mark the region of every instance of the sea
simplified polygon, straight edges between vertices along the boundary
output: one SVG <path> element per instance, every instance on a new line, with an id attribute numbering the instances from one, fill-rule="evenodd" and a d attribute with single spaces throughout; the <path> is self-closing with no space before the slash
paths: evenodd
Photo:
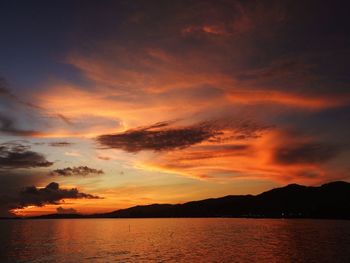
<path id="1" fill-rule="evenodd" d="M 350 221 L 342 220 L 290 219 L 246 219 L 224 218 L 166 218 L 164 219 L 54 219 L 0 220 L 0 262 L 101 262 L 270 262 L 303 262 L 307 263 L 316 262 L 350 262 Z"/>

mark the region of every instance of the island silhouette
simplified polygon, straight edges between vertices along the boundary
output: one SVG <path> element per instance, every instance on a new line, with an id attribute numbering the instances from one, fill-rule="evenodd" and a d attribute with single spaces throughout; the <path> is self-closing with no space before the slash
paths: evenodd
<path id="1" fill-rule="evenodd" d="M 279 188 L 275 188 L 257 195 L 231 195 L 219 198 L 213 198 L 197 201 L 193 201 L 181 204 L 162 204 L 140 205 L 107 213 L 94 214 L 90 215 L 72 214 L 52 214 L 33 217 L 29 218 L 34 219 L 77 218 L 151 218 L 192 217 L 233 217 L 256 218 L 318 218 L 341 219 L 350 219 L 350 183 L 342 181 L 337 181 L 324 184 L 317 187 L 292 184 Z"/>

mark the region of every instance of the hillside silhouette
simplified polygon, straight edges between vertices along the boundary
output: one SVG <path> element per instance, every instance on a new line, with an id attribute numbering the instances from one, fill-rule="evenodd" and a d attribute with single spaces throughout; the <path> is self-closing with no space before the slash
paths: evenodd
<path id="1" fill-rule="evenodd" d="M 304 186 L 296 184 L 291 184 L 281 188 L 276 188 L 257 195 L 231 195 L 219 198 L 214 198 L 197 201 L 188 202 L 183 204 L 157 204 L 137 206 L 118 210 L 108 213 L 88 215 L 69 215 L 55 214 L 37 217 L 38 218 L 152 218 L 175 217 L 239 217 L 262 218 L 323 218 L 350 219 L 350 183 L 340 181 L 325 184 L 321 186 L 317 187 Z"/>

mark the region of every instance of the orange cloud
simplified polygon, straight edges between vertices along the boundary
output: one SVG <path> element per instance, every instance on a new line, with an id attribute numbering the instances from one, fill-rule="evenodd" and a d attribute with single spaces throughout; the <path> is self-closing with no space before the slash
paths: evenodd
<path id="1" fill-rule="evenodd" d="M 223 36 L 228 36 L 231 34 L 226 30 L 225 26 L 217 24 L 218 25 L 212 24 L 213 25 L 208 24 L 207 25 L 197 26 L 189 26 L 182 29 L 182 33 L 184 36 L 194 34 L 200 34 L 200 33 L 216 35 Z"/>
<path id="2" fill-rule="evenodd" d="M 294 137 L 277 130 L 270 130 L 260 137 L 242 141 L 232 141 L 224 143 L 210 143 L 202 144 L 178 151 L 170 152 L 160 155 L 154 155 L 149 158 L 137 163 L 140 168 L 177 174 L 194 178 L 201 180 L 208 180 L 214 182 L 225 182 L 244 178 L 247 179 L 267 179 L 282 182 L 297 182 L 301 183 L 320 182 L 326 181 L 329 176 L 335 176 L 336 171 L 322 164 L 327 160 L 319 151 L 315 151 L 301 148 L 299 154 L 308 154 L 305 160 L 294 157 L 293 158 L 300 161 L 293 161 L 286 163 L 278 161 L 275 156 L 277 150 L 291 144 L 297 143 L 308 146 L 313 139 L 305 137 Z"/>
<path id="3" fill-rule="evenodd" d="M 237 91 L 232 91 L 228 93 L 228 97 L 232 102 L 236 103 L 252 105 L 253 104 L 277 104 L 300 108 L 308 109 L 313 110 L 317 110 L 327 108 L 336 107 L 348 104 L 350 101 L 350 97 L 346 96 L 337 96 L 306 96 L 293 94 L 285 92 L 264 90 L 266 91 L 256 90 L 241 90 Z"/>

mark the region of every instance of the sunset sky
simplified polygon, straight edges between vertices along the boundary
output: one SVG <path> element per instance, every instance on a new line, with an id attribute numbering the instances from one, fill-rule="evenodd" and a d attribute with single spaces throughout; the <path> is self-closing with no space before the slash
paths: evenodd
<path id="1" fill-rule="evenodd" d="M 350 181 L 350 34 L 348 9 L 343 1 L 238 1 L 228 0 L 206 1 L 179 0 L 139 1 L 13 1 L 1 1 L 0 11 L 0 216 L 17 215 L 21 216 L 54 213 L 90 213 L 105 212 L 140 204 L 176 203 L 235 194 L 256 194 L 272 188 L 292 183 L 314 185 L 337 180 Z"/>

